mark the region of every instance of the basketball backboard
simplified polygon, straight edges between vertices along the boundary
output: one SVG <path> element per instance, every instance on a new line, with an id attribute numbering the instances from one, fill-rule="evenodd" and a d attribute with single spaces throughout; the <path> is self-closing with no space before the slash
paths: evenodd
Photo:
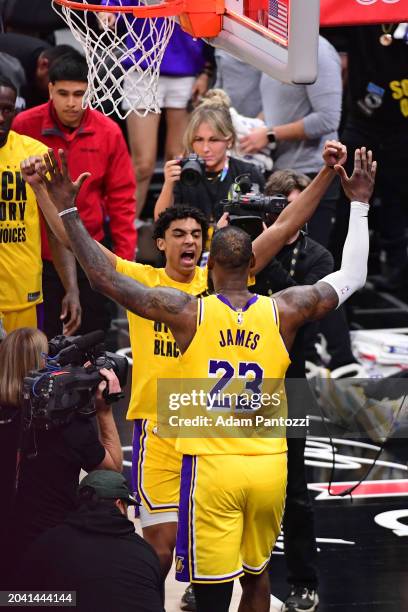
<path id="1" fill-rule="evenodd" d="M 133 111 L 143 116 L 150 112 L 159 112 L 157 88 L 161 62 L 177 18 L 183 30 L 195 38 L 202 38 L 214 46 L 223 49 L 239 59 L 252 65 L 276 79 L 289 83 L 311 83 L 317 78 L 317 55 L 319 24 L 319 0 L 52 0 L 56 10 L 66 22 L 75 38 L 83 47 L 89 71 L 88 89 L 83 104 L 102 109 L 107 114 L 115 112 L 123 118 Z M 128 75 L 133 74 L 132 89 L 136 97 L 128 102 L 125 109 L 120 109 L 122 101 L 129 96 L 125 84 L 129 82 Z M 109 102 L 109 111 L 104 107 Z"/>
<path id="2" fill-rule="evenodd" d="M 290 83 L 313 83 L 317 76 L 317 48 L 318 44 L 320 0 L 225 0 L 225 12 L 222 19 L 222 31 L 214 38 L 206 39 L 211 45 L 223 49 L 232 55 L 258 68 L 276 79 Z"/>

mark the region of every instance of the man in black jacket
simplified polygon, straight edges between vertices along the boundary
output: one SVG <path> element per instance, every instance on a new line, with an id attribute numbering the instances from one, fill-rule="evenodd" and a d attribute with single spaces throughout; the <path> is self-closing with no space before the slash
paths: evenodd
<path id="1" fill-rule="evenodd" d="M 125 478 L 117 472 L 106 470 L 94 470 L 80 482 L 78 492 L 79 508 L 60 525 L 47 531 L 35 541 L 25 556 L 20 573 L 21 588 L 44 591 L 76 591 L 76 610 L 86 612 L 93 610 L 100 612 L 112 612 L 116 610 L 122 612 L 164 612 L 160 569 L 158 557 L 151 546 L 135 533 L 134 525 L 127 517 L 127 505 L 135 505 L 136 501 L 130 494 Z"/>

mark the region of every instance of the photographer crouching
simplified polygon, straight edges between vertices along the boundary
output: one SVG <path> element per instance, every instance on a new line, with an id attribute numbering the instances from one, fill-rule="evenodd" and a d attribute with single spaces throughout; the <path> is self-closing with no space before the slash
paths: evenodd
<path id="1" fill-rule="evenodd" d="M 252 183 L 257 183 L 262 190 L 265 182 L 262 175 L 255 166 L 231 155 L 236 139 L 236 135 L 228 108 L 207 99 L 197 107 L 191 115 L 184 139 L 186 158 L 167 161 L 164 168 L 164 185 L 155 207 L 155 219 L 167 208 L 173 205 L 189 204 L 203 211 L 210 222 L 218 220 L 222 213 L 222 202 L 226 197 L 236 177 L 244 173 L 249 174 Z"/>
<path id="2" fill-rule="evenodd" d="M 103 352 L 98 332 L 75 338 L 57 337 L 48 345 L 45 335 L 37 329 L 21 328 L 9 334 L 0 345 L 0 370 L 2 375 L 0 384 L 1 486 L 2 503 L 1 530 L 1 587 L 19 585 L 20 576 L 15 572 L 20 558 L 30 543 L 44 531 L 62 522 L 76 506 L 76 494 L 81 468 L 88 472 L 95 469 L 122 470 L 122 450 L 110 403 L 121 396 L 120 391 L 126 380 L 127 364 L 126 359 Z"/>

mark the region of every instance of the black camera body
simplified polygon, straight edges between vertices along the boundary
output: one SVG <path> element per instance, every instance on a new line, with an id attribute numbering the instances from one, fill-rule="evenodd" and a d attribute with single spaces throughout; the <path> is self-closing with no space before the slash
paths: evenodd
<path id="1" fill-rule="evenodd" d="M 95 415 L 95 396 L 98 385 L 104 378 L 98 371 L 102 368 L 110 369 L 115 372 L 123 389 L 127 381 L 128 362 L 126 358 L 103 350 L 103 332 L 93 332 L 84 336 L 70 337 L 58 336 L 49 342 L 50 356 L 47 361 L 47 367 L 40 370 L 30 372 L 24 379 L 24 391 L 25 417 L 26 427 L 32 426 L 41 429 L 51 429 L 67 423 L 76 413 L 87 417 Z M 104 393 L 105 400 L 110 403 L 119 399 L 123 394 L 108 395 L 107 388 Z M 86 368 L 83 364 L 90 362 Z"/>
<path id="2" fill-rule="evenodd" d="M 259 185 L 251 183 L 249 174 L 244 174 L 237 177 L 230 189 L 227 200 L 223 200 L 223 212 L 229 212 L 229 224 L 239 227 L 245 231 L 251 236 L 252 240 L 262 233 L 263 229 L 263 223 L 267 222 L 270 218 L 277 217 L 284 209 L 287 205 L 288 201 L 286 197 L 279 194 L 273 196 L 269 196 L 259 193 Z"/>
<path id="3" fill-rule="evenodd" d="M 195 153 L 191 153 L 188 157 L 184 158 L 179 161 L 182 169 L 181 171 L 180 180 L 182 184 L 188 187 L 196 187 L 204 177 L 206 168 L 204 160 Z"/>

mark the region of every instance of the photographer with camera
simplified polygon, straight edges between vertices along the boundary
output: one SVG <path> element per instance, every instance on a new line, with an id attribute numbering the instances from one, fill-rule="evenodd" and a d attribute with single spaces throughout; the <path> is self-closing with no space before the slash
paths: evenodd
<path id="1" fill-rule="evenodd" d="M 202 102 L 192 113 L 185 135 L 184 142 L 187 158 L 170 160 L 165 164 L 164 171 L 165 178 L 163 187 L 155 207 L 155 220 L 168 206 L 187 204 L 191 205 L 203 211 L 208 219 L 213 222 L 221 216 L 222 212 L 221 201 L 227 197 L 230 188 L 236 177 L 244 173 L 250 174 L 251 183 L 257 183 L 262 191 L 265 182 L 263 177 L 254 165 L 230 156 L 229 152 L 233 147 L 236 139 L 236 135 L 228 108 L 223 105 L 216 104 L 209 99 Z"/>
<path id="2" fill-rule="evenodd" d="M 39 534 L 63 521 L 67 514 L 75 508 L 75 497 L 81 469 L 89 471 L 99 468 L 122 471 L 122 449 L 111 406 L 107 402 L 121 390 L 118 378 L 106 358 L 104 367 L 98 366 L 98 360 L 89 367 L 66 365 L 58 367 L 58 354 L 53 360 L 55 365 L 44 367 L 47 360 L 48 346 L 46 336 L 39 331 L 29 328 L 21 328 L 10 333 L 0 345 L 0 368 L 2 373 L 0 390 L 1 420 L 0 426 L 2 465 L 1 491 L 3 502 L 3 512 L 8 509 L 0 528 L 4 529 L 2 541 L 9 540 L 2 548 L 3 554 L 0 564 L 7 565 L 9 573 L 13 571 L 20 555 Z M 64 390 L 63 377 L 75 379 L 80 369 L 89 379 L 86 393 L 74 379 Z M 81 341 L 71 341 L 71 346 L 80 354 Z M 88 347 L 82 351 L 84 361 L 92 351 Z M 68 405 L 69 409 L 57 410 Z M 43 368 L 33 372 L 33 368 Z M 7 549 L 7 559 L 3 558 Z"/>

